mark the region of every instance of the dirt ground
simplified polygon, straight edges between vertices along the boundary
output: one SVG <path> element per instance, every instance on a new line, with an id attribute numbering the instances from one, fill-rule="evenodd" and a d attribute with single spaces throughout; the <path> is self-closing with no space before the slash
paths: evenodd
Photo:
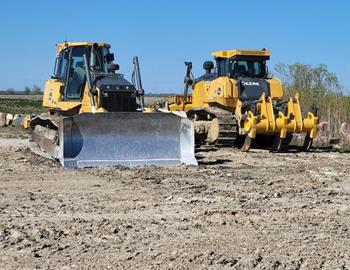
<path id="1" fill-rule="evenodd" d="M 71 170 L 61 168 L 57 162 L 46 160 L 31 153 L 28 149 L 25 140 L 0 138 L 0 269 L 350 269 L 350 154 L 344 154 L 317 150 L 309 153 L 271 153 L 261 150 L 244 153 L 229 149 L 210 150 L 202 149 L 196 154 L 200 163 L 199 167 L 149 168 L 126 169 L 122 168 Z"/>

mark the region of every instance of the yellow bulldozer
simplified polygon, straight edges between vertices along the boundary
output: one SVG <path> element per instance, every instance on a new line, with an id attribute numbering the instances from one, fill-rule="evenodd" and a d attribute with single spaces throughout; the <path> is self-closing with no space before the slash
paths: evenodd
<path id="1" fill-rule="evenodd" d="M 54 73 L 46 82 L 43 98 L 43 106 L 48 109 L 46 114 L 37 116 L 30 120 L 30 129 L 31 133 L 30 144 L 32 151 L 43 156 L 56 159 L 65 167 L 74 168 L 115 166 L 119 165 L 131 167 L 142 165 L 177 165 L 183 163 L 193 165 L 197 164 L 194 154 L 194 131 L 192 121 L 178 114 L 170 113 L 149 112 L 145 109 L 144 96 L 141 80 L 138 58 L 133 59 L 134 70 L 131 83 L 118 73 L 119 65 L 114 63 L 114 54 L 110 53 L 110 45 L 105 43 L 85 42 L 66 42 L 57 45 Z"/>
<path id="2" fill-rule="evenodd" d="M 259 50 L 236 50 L 219 51 L 212 53 L 217 63 L 214 71 L 214 62 L 208 61 L 204 62 L 203 67 L 206 74 L 194 79 L 192 72 L 192 62 L 185 62 L 187 69 L 183 96 L 171 96 L 166 103 L 166 109 L 173 111 L 185 111 L 194 124 L 197 145 L 208 144 L 214 144 L 226 146 L 235 146 L 246 152 L 253 146 L 269 148 L 274 151 L 279 151 L 287 146 L 291 140 L 293 133 L 306 133 L 303 149 L 308 151 L 311 146 L 313 140 L 316 136 L 318 120 L 316 107 L 314 108 L 303 117 L 298 94 L 293 97 L 284 98 L 281 81 L 276 78 L 269 76 L 267 62 L 270 58 L 270 51 L 265 49 Z M 192 87 L 192 95 L 189 94 L 189 87 Z"/>

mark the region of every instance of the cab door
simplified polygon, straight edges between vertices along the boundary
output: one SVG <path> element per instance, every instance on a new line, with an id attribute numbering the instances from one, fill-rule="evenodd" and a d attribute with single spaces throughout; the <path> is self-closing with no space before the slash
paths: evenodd
<path id="1" fill-rule="evenodd" d="M 64 91 L 64 100 L 79 101 L 82 99 L 86 80 L 86 76 L 83 58 L 83 54 L 89 55 L 89 48 L 85 46 L 76 46 L 70 48 L 70 51 L 68 61 L 68 68 L 66 74 L 65 86 Z"/>

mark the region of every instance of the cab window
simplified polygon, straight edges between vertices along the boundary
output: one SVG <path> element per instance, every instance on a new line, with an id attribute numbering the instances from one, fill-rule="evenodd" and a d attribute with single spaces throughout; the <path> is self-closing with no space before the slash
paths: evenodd
<path id="1" fill-rule="evenodd" d="M 71 56 L 69 63 L 69 73 L 66 80 L 65 99 L 81 99 L 83 92 L 85 84 L 86 77 L 83 58 L 83 54 L 89 55 L 89 48 L 82 46 L 72 47 Z"/>
<path id="2" fill-rule="evenodd" d="M 69 53 L 68 49 L 61 51 L 59 55 L 56 59 L 55 67 L 54 72 L 54 77 L 62 81 L 65 81 L 67 69 L 68 64 L 68 60 L 67 56 L 65 59 L 65 54 Z"/>
<path id="3" fill-rule="evenodd" d="M 249 61 L 243 60 L 239 61 L 235 60 L 231 60 L 229 63 L 228 67 L 230 76 L 234 78 L 242 76 L 245 77 L 251 77 L 262 78 L 265 76 L 264 69 L 264 63 L 260 61 Z"/>
<path id="4" fill-rule="evenodd" d="M 106 59 L 105 61 L 105 56 L 109 53 L 109 49 L 105 47 L 98 47 L 96 51 L 96 63 L 95 70 L 102 72 L 108 73 L 107 72 L 107 68 L 108 70 Z"/>
<path id="5" fill-rule="evenodd" d="M 226 64 L 226 59 L 217 59 L 217 70 L 219 78 L 221 76 L 225 76 L 227 75 Z"/>

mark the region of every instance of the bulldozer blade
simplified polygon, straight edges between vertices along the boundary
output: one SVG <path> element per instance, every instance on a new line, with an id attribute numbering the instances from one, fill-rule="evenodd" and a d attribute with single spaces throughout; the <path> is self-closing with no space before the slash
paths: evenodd
<path id="1" fill-rule="evenodd" d="M 69 117 L 62 118 L 59 130 L 59 160 L 64 167 L 73 168 L 123 166 L 128 167 L 157 165 L 156 166 L 187 164 L 190 165 L 198 165 L 194 155 L 194 131 L 192 122 L 190 120 L 171 113 L 152 113 L 130 112 L 112 112 L 110 113 L 84 113 Z"/>

